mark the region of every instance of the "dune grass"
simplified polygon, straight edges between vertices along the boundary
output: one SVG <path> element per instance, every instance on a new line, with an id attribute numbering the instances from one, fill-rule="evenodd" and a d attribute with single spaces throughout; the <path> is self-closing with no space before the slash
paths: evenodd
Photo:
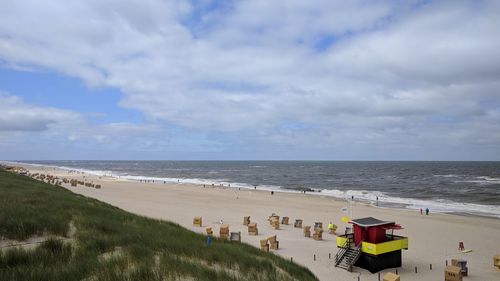
<path id="1" fill-rule="evenodd" d="M 133 280 L 317 280 L 313 274 L 307 269 L 271 253 L 265 253 L 248 245 L 214 240 L 211 246 L 206 245 L 204 236 L 192 232 L 172 223 L 147 218 L 131 214 L 102 202 L 75 194 L 63 188 L 37 181 L 30 178 L 9 173 L 0 169 L 0 239 L 24 240 L 31 237 L 50 235 L 54 237 L 31 249 L 13 248 L 0 250 L 0 280 L 90 280 L 94 281 Z M 74 233 L 70 235 L 70 225 L 74 226 Z"/>

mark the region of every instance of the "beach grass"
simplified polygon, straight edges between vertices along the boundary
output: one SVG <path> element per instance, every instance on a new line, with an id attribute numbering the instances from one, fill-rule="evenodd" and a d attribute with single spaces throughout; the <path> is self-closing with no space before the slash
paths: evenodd
<path id="1" fill-rule="evenodd" d="M 21 241 L 43 241 L 32 247 L 8 247 L 0 249 L 0 280 L 94 280 L 98 281 L 129 280 L 318 280 L 308 269 L 270 253 L 266 253 L 246 244 L 214 240 L 210 246 L 206 246 L 206 237 L 188 230 L 174 223 L 151 219 L 132 214 L 102 202 L 72 193 L 64 188 L 37 181 L 28 177 L 7 172 L 0 169 L 0 239 Z"/>

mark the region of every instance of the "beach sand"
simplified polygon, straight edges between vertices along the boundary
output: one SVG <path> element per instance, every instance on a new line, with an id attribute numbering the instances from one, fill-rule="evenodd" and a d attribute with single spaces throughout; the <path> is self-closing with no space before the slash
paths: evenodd
<path id="1" fill-rule="evenodd" d="M 350 272 L 334 267 L 334 257 L 337 251 L 335 235 L 323 233 L 323 242 L 303 237 L 302 229 L 292 227 L 296 218 L 305 220 L 303 225 L 313 225 L 316 221 L 323 222 L 325 228 L 330 221 L 339 226 L 338 232 L 343 232 L 347 224 L 339 220 L 344 215 L 340 208 L 348 206 L 347 202 L 328 197 L 309 194 L 296 194 L 276 192 L 272 196 L 269 191 L 250 190 L 183 184 L 143 183 L 122 180 L 110 177 L 100 177 L 89 174 L 75 173 L 51 167 L 20 165 L 35 173 L 43 173 L 57 176 L 89 181 L 103 185 L 101 189 L 79 186 L 75 187 L 63 186 L 76 193 L 103 201 L 133 213 L 153 218 L 171 221 L 183 226 L 190 230 L 202 233 L 208 225 L 214 228 L 214 234 L 218 235 L 220 221 L 230 225 L 230 232 L 241 231 L 243 242 L 259 248 L 259 240 L 276 234 L 281 249 L 273 252 L 307 267 L 321 280 L 356 280 L 359 274 L 361 280 L 378 280 L 378 275 L 356 267 Z M 409 237 L 409 250 L 403 251 L 402 268 L 397 268 L 402 280 L 444 280 L 445 259 L 462 258 L 468 260 L 469 276 L 463 280 L 491 281 L 500 280 L 500 273 L 492 267 L 492 256 L 500 253 L 500 219 L 448 214 L 432 214 L 425 216 L 414 210 L 379 208 L 360 203 L 353 203 L 353 218 L 358 218 L 372 216 L 382 220 L 394 221 L 405 228 L 394 233 Z M 281 225 L 281 230 L 273 230 L 266 219 L 273 213 L 290 217 L 290 225 Z M 246 225 L 242 225 L 244 216 L 251 216 L 251 221 L 258 224 L 259 236 L 248 236 Z M 192 223 L 195 216 L 203 216 L 203 227 L 194 227 Z M 464 242 L 465 248 L 473 251 L 469 253 L 459 253 L 458 246 L 460 241 Z M 383 271 L 381 275 L 389 271 L 396 271 L 392 269 Z M 414 273 L 417 266 L 418 273 Z"/>

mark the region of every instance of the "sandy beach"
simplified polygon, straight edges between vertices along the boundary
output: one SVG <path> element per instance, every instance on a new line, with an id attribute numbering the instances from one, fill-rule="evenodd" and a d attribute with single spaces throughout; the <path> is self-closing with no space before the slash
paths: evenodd
<path id="1" fill-rule="evenodd" d="M 317 241 L 303 236 L 302 229 L 293 227 L 293 220 L 304 219 L 304 225 L 314 225 L 314 222 L 333 223 L 339 226 L 338 232 L 343 232 L 348 224 L 341 222 L 340 218 L 345 215 L 340 209 L 347 206 L 347 202 L 316 195 L 283 193 L 277 192 L 272 195 L 267 191 L 241 189 L 184 184 L 144 183 L 123 180 L 111 177 L 101 177 L 85 173 L 77 173 L 51 167 L 21 165 L 33 173 L 42 173 L 70 179 L 84 180 L 103 185 L 101 190 L 83 186 L 71 187 L 68 183 L 62 186 L 76 193 L 103 201 L 130 212 L 149 217 L 171 221 L 197 232 L 204 233 L 205 227 L 212 226 L 217 235 L 221 220 L 230 226 L 230 231 L 242 231 L 242 242 L 258 247 L 260 239 L 276 234 L 281 249 L 273 252 L 307 267 L 321 280 L 357 280 L 359 275 L 361 280 L 378 280 L 378 275 L 356 267 L 351 273 L 335 267 L 333 258 L 337 251 L 335 235 L 324 233 L 322 241 Z M 500 219 L 448 214 L 431 214 L 426 216 L 412 210 L 378 208 L 354 201 L 352 218 L 373 217 L 383 220 L 394 221 L 405 228 L 395 234 L 409 237 L 409 249 L 403 252 L 403 265 L 398 271 L 402 280 L 444 280 L 445 259 L 462 258 L 468 260 L 469 276 L 463 280 L 491 281 L 500 280 L 500 273 L 492 267 L 492 256 L 500 253 Z M 266 219 L 273 213 L 290 217 L 291 225 L 282 225 L 280 230 L 273 230 Z M 243 216 L 250 216 L 252 221 L 258 224 L 259 236 L 248 236 L 246 226 L 242 225 Z M 194 216 L 203 216 L 203 227 L 193 227 L 192 222 Z M 459 242 L 464 242 L 465 248 L 473 251 L 469 253 L 461 253 L 458 249 Z"/>

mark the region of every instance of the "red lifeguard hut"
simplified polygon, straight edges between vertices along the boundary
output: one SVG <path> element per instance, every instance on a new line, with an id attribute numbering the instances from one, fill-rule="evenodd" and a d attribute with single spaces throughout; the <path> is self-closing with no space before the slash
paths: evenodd
<path id="1" fill-rule="evenodd" d="M 351 271 L 353 265 L 366 269 L 373 273 L 389 268 L 401 267 L 401 253 L 402 249 L 408 249 L 408 238 L 402 236 L 394 235 L 394 230 L 399 230 L 403 228 L 394 222 L 386 221 L 382 221 L 372 217 L 350 220 L 349 222 L 353 227 L 353 232 L 337 236 L 337 245 L 340 249 L 335 258 L 335 266 L 341 267 Z"/>

